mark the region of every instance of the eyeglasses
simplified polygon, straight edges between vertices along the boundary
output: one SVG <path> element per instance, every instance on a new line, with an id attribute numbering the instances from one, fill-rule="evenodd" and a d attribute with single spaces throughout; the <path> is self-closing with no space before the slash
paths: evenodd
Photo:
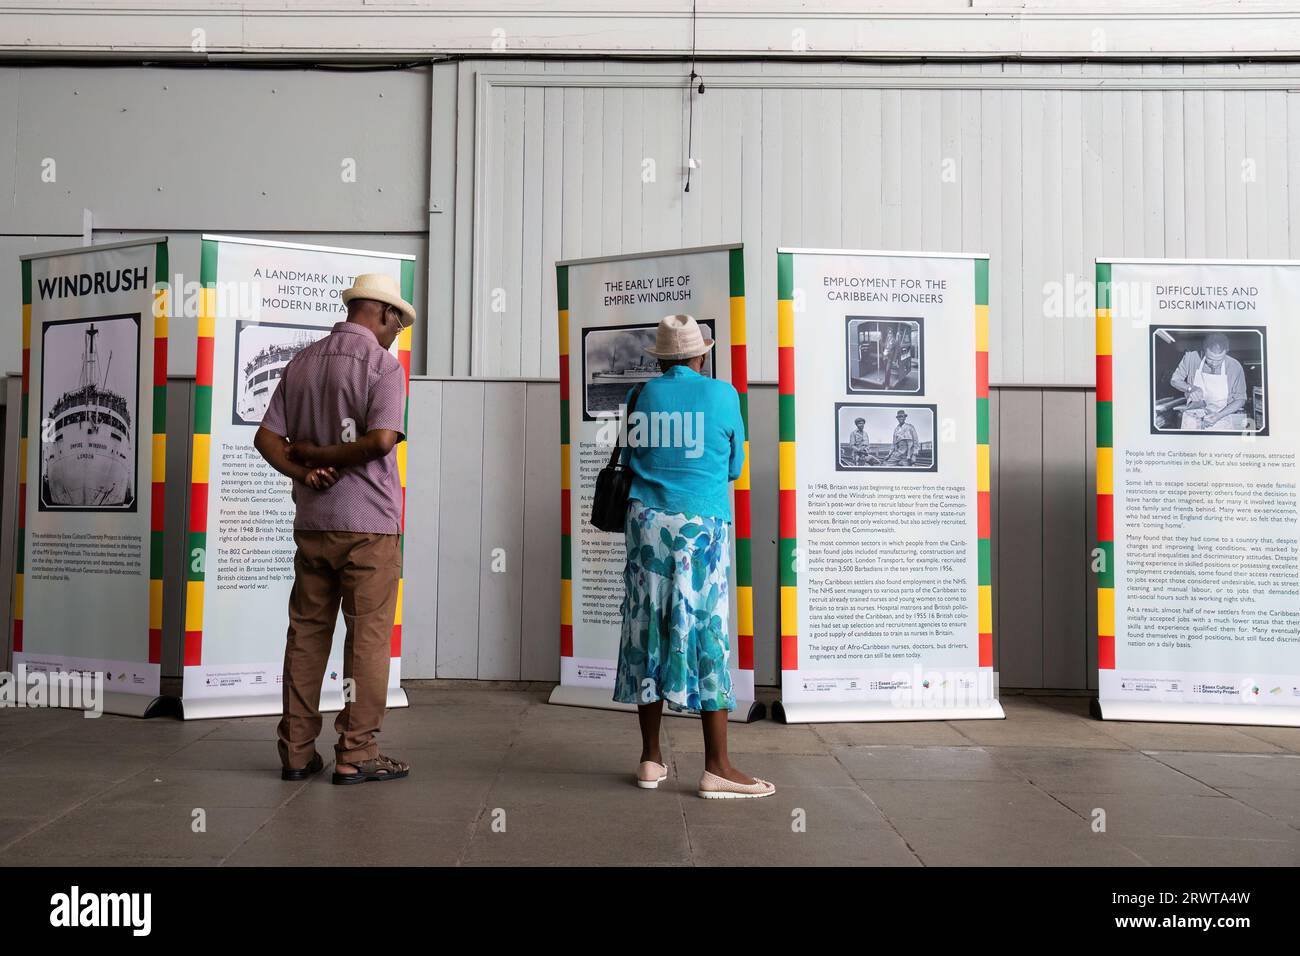
<path id="1" fill-rule="evenodd" d="M 404 321 L 404 313 L 400 310 L 392 306 L 387 306 L 386 311 L 390 312 L 394 315 L 398 326 L 399 332 L 404 330 L 409 327 L 409 323 Z"/>

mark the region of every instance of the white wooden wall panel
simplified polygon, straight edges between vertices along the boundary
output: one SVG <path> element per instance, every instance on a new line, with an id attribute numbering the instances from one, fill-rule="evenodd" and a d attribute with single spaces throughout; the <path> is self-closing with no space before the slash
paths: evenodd
<path id="1" fill-rule="evenodd" d="M 473 61 L 461 65 L 461 104 L 468 117 L 482 114 L 473 151 L 477 219 L 465 226 L 476 252 L 476 273 L 462 280 L 473 290 L 474 362 L 457 370 L 478 375 L 555 376 L 554 260 L 738 240 L 745 241 L 752 378 L 776 379 L 774 251 L 778 245 L 989 252 L 991 259 L 991 379 L 1000 384 L 1088 385 L 1093 381 L 1091 305 L 1077 294 L 1090 286 L 1097 255 L 1300 257 L 1300 108 L 1288 86 L 1300 86 L 1300 65 L 1056 64 L 831 65 L 751 62 L 701 65 L 707 93 L 688 93 L 678 64 L 625 62 L 529 64 Z M 699 166 L 683 192 L 688 137 Z M 1047 306 L 1064 300 L 1064 314 Z"/>

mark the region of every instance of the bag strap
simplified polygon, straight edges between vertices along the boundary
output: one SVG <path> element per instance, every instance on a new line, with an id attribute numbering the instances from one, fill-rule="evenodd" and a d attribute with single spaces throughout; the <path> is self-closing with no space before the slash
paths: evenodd
<path id="1" fill-rule="evenodd" d="M 618 463 L 622 451 L 621 440 L 622 426 L 616 434 L 616 441 L 611 453 L 608 467 L 615 467 Z M 624 424 L 635 411 L 637 400 L 641 391 L 644 387 L 644 383 L 639 383 L 633 390 L 630 399 L 630 403 L 624 420 Z"/>

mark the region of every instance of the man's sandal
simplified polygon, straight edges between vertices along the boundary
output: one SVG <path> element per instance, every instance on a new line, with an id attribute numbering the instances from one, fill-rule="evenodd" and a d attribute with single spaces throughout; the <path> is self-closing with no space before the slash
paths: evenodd
<path id="1" fill-rule="evenodd" d="M 401 779 L 407 777 L 410 771 L 410 764 L 390 758 L 382 754 L 373 759 L 349 763 L 338 763 L 332 776 L 332 783 L 336 785 L 351 785 L 374 781 L 385 781 Z M 356 769 L 354 773 L 339 773 L 337 766 L 348 766 Z"/>

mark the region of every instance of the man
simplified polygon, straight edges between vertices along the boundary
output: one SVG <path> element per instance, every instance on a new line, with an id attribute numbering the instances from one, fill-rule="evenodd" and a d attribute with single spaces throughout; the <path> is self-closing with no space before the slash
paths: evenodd
<path id="1" fill-rule="evenodd" d="M 865 431 L 865 419 L 859 416 L 855 421 L 855 430 L 850 433 L 850 440 L 851 464 L 858 466 L 879 463 L 869 454 L 869 437 Z"/>
<path id="2" fill-rule="evenodd" d="M 919 440 L 916 430 L 907 420 L 907 413 L 901 409 L 896 414 L 897 424 L 893 434 L 891 451 L 885 463 L 913 467 L 919 450 Z"/>
<path id="3" fill-rule="evenodd" d="M 896 368 L 900 373 L 897 381 L 892 384 L 900 384 L 903 377 L 901 367 L 901 354 L 906 343 L 907 327 L 901 323 L 890 323 L 887 327 L 888 331 L 883 355 L 884 373 L 883 388 L 888 391 L 891 387 L 892 374 Z"/>
<path id="4" fill-rule="evenodd" d="M 340 604 L 347 624 L 344 651 L 344 706 L 334 724 L 339 736 L 332 782 L 340 785 L 404 778 L 410 765 L 381 754 L 376 740 L 386 708 L 391 639 L 401 567 L 400 543 L 402 494 L 394 447 L 404 439 L 406 390 L 404 370 L 388 348 L 416 316 L 414 308 L 401 297 L 396 280 L 383 274 L 362 274 L 342 296 L 348 319 L 335 324 L 328 336 L 305 348 L 286 366 L 255 437 L 255 447 L 276 470 L 293 479 L 295 558 L 283 679 L 283 713 L 278 733 L 283 780 L 305 780 L 324 766 L 314 744 L 322 726 L 319 698 Z"/>
<path id="5" fill-rule="evenodd" d="M 1233 420 L 1246 404 L 1246 383 L 1244 369 L 1237 359 L 1228 354 L 1229 340 L 1223 332 L 1211 332 L 1204 339 L 1204 357 L 1195 350 L 1186 351 L 1170 380 L 1172 386 L 1185 394 L 1187 399 L 1180 426 L 1184 430 L 1235 430 Z"/>

